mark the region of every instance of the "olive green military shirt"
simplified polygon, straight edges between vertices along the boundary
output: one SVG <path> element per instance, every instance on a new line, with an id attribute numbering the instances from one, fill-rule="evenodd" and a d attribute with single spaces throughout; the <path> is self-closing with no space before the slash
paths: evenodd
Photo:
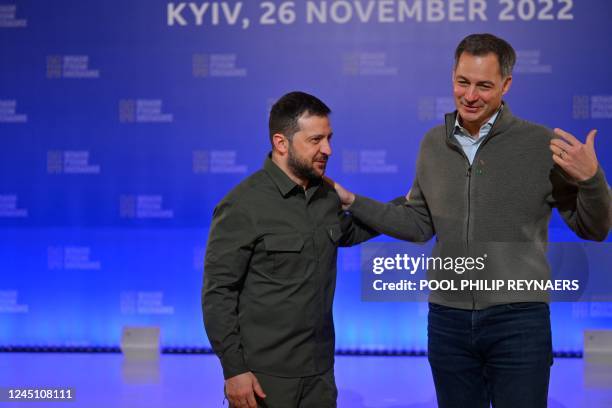
<path id="1" fill-rule="evenodd" d="M 332 308 L 336 279 L 337 247 L 354 245 L 378 235 L 342 211 L 339 198 L 333 188 L 324 182 L 315 183 L 305 190 L 294 182 L 268 157 L 262 169 L 247 178 L 231 191 L 215 208 L 207 245 L 202 300 L 205 328 L 212 347 L 221 360 L 225 379 L 251 370 L 281 377 L 299 377 L 319 374 L 333 368 L 335 341 Z"/>

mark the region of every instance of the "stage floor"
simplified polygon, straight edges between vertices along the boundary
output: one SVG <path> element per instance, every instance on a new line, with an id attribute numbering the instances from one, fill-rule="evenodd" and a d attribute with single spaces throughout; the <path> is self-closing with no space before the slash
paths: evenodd
<path id="1" fill-rule="evenodd" d="M 75 408 L 154 408 L 158 407 L 179 408 L 208 408 L 223 407 L 222 382 L 220 367 L 217 358 L 211 355 L 181 355 L 163 354 L 157 362 L 129 362 L 120 354 L 41 353 L 0 353 L 0 387 L 69 387 L 75 389 L 75 400 L 71 402 L 26 402 L 16 403 L 0 402 L 0 407 L 10 406 L 34 408 L 44 406 Z M 343 408 L 423 408 L 436 407 L 433 385 L 426 357 L 368 357 L 338 356 L 336 362 L 336 375 L 339 392 L 338 407 Z M 583 407 L 587 408 L 612 407 L 612 365 L 589 366 L 581 359 L 556 359 L 552 369 L 549 408 L 572 407 Z"/>

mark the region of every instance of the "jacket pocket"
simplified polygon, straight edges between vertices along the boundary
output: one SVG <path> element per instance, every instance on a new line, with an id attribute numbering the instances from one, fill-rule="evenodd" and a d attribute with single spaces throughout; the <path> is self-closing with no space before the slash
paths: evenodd
<path id="1" fill-rule="evenodd" d="M 274 268 L 272 275 L 276 278 L 301 278 L 305 276 L 308 264 L 308 260 L 303 252 L 305 242 L 303 236 L 298 233 L 274 233 L 263 236 L 263 239 L 267 254 L 273 258 Z"/>

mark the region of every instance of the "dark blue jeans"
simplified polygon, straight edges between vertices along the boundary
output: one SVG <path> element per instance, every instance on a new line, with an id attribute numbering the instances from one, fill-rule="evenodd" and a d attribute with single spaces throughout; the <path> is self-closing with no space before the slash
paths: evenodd
<path id="1" fill-rule="evenodd" d="M 428 320 L 428 358 L 431 366 L 439 408 L 489 408 L 491 403 L 494 408 L 546 408 L 552 355 L 552 348 L 549 305 L 542 303 L 516 303 L 495 306 L 482 310 L 465 310 L 430 304 Z"/>

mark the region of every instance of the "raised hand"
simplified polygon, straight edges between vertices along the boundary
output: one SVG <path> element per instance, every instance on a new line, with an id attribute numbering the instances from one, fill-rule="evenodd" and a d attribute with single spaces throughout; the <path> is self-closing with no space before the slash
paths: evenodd
<path id="1" fill-rule="evenodd" d="M 553 130 L 557 138 L 551 139 L 550 148 L 553 153 L 553 161 L 563 169 L 569 176 L 578 181 L 584 181 L 589 179 L 597 173 L 598 163 L 594 147 L 594 141 L 597 130 L 593 129 L 589 133 L 584 144 L 571 134 L 561 129 L 557 128 Z"/>
<path id="2" fill-rule="evenodd" d="M 329 184 L 334 187 L 340 199 L 343 209 L 345 210 L 353 203 L 355 199 L 355 195 L 351 192 L 347 190 L 339 184 L 333 180 L 326 176 L 324 176 L 324 180 Z"/>

